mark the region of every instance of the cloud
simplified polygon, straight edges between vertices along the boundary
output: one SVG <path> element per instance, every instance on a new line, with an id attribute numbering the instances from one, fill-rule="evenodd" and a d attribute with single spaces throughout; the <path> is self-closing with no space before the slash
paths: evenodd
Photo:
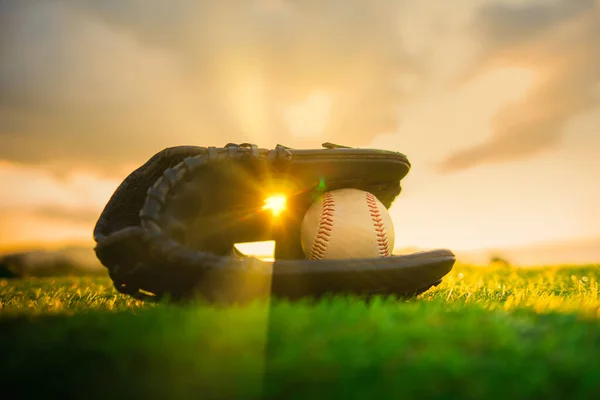
<path id="1" fill-rule="evenodd" d="M 140 163 L 164 147 L 186 144 L 201 145 L 223 145 L 228 142 L 254 142 L 262 146 L 272 146 L 279 143 L 295 146 L 316 145 L 315 138 L 296 135 L 285 120 L 285 107 L 305 101 L 317 92 L 325 92 L 332 98 L 332 104 L 325 132 L 318 140 L 363 146 L 378 134 L 398 131 L 397 108 L 405 98 L 404 89 L 395 83 L 405 77 L 420 74 L 416 63 L 403 52 L 397 24 L 400 3 L 392 0 L 267 1 L 212 2 L 151 0 L 144 1 L 14 2 L 0 0 L 0 147 L 0 159 L 67 169 L 72 164 L 114 174 L 125 163 Z"/>
<path id="2" fill-rule="evenodd" d="M 62 223 L 91 226 L 95 224 L 100 215 L 100 211 L 91 207 L 72 208 L 57 206 L 45 206 L 37 208 L 29 210 L 32 216 L 41 220 L 56 220 Z"/>
<path id="3" fill-rule="evenodd" d="M 7 189 L 0 191 L 0 247 L 22 243 L 40 241 L 51 243 L 72 240 L 79 242 L 91 242 L 93 227 L 104 207 L 118 185 L 118 180 L 104 179 L 99 176 L 79 171 L 72 171 L 67 175 L 59 178 L 49 172 L 38 168 L 14 165 L 0 162 L 0 187 Z"/>
<path id="4" fill-rule="evenodd" d="M 443 160 L 439 168 L 445 172 L 461 170 L 482 164 L 509 161 L 547 151 L 561 142 L 567 125 L 572 119 L 600 104 L 600 2 L 592 0 L 563 0 L 546 3 L 519 5 L 507 5 L 491 4 L 483 7 L 474 22 L 475 37 L 482 37 L 480 58 L 474 66 L 464 74 L 469 77 L 477 76 L 495 68 L 518 67 L 530 69 L 535 73 L 535 82 L 529 93 L 500 110 L 491 121 L 491 135 L 486 141 L 460 150 Z"/>

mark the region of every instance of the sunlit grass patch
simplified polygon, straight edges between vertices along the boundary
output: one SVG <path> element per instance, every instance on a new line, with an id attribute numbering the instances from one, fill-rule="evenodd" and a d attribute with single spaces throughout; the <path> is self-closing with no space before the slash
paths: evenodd
<path id="1" fill-rule="evenodd" d="M 442 284 L 421 296 L 420 301 L 430 301 L 439 299 L 456 304 L 476 304 L 492 310 L 500 307 L 506 310 L 514 310 L 518 308 L 529 308 L 539 312 L 556 311 L 585 313 L 589 315 L 600 316 L 599 311 L 600 303 L 598 297 L 599 289 L 600 267 L 593 265 L 581 267 L 566 267 L 512 268 L 493 268 L 462 266 L 458 265 L 444 280 Z"/>
<path id="2" fill-rule="evenodd" d="M 153 305 L 117 293 L 108 277 L 58 277 L 56 278 L 29 278 L 21 280 L 0 280 L 0 307 L 3 316 L 16 313 L 21 314 L 72 313 L 86 311 L 103 310 L 128 310 L 149 307 Z"/>

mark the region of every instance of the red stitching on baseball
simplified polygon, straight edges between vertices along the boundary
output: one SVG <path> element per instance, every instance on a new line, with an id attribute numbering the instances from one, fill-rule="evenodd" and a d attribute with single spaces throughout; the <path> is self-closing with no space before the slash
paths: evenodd
<path id="1" fill-rule="evenodd" d="M 321 202 L 321 209 L 318 230 L 309 254 L 309 259 L 319 259 L 323 257 L 327 249 L 334 222 L 333 219 L 335 208 L 335 202 L 331 192 L 326 192 L 323 196 Z"/>
<path id="2" fill-rule="evenodd" d="M 373 194 L 366 192 L 366 200 L 377 236 L 377 244 L 379 251 L 380 255 L 385 256 L 390 256 L 390 251 L 388 238 L 385 229 L 383 219 L 379 210 L 376 198 Z"/>

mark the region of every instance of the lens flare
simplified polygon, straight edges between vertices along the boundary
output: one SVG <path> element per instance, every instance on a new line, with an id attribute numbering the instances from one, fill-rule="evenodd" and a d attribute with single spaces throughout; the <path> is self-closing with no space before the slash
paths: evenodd
<path id="1" fill-rule="evenodd" d="M 265 203 L 263 209 L 267 210 L 271 210 L 272 214 L 276 216 L 280 215 L 286 208 L 286 202 L 287 200 L 285 195 L 279 194 L 275 194 L 266 198 Z"/>

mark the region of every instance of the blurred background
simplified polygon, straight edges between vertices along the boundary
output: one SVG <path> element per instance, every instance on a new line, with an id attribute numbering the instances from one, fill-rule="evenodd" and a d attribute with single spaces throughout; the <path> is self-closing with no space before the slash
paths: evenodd
<path id="1" fill-rule="evenodd" d="M 464 263 L 487 263 L 498 258 L 516 265 L 600 263 L 600 0 L 456 0 L 451 2 L 387 0 L 289 0 L 201 1 L 133 0 L 26 1 L 0 0 L 0 261 L 42 270 L 50 265 L 77 265 L 91 269 L 99 268 L 93 253 L 92 229 L 102 209 L 120 182 L 134 169 L 165 147 L 181 145 L 222 146 L 229 142 L 251 142 L 270 149 L 278 143 L 294 147 L 318 148 L 325 141 L 351 146 L 401 151 L 414 166 L 403 182 L 403 193 L 390 208 L 396 231 L 396 251 L 400 253 L 441 247 L 453 250 Z M 255 254 L 268 252 L 269 244 L 254 247 Z"/>

